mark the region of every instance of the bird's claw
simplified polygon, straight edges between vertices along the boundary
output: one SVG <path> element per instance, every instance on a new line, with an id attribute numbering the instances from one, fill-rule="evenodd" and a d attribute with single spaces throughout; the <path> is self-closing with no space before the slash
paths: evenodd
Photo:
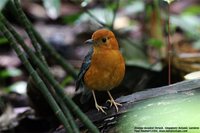
<path id="1" fill-rule="evenodd" d="M 112 99 L 105 101 L 110 103 L 110 108 L 113 104 L 115 106 L 117 113 L 118 111 L 118 106 L 122 106 L 122 104 L 116 102 Z"/>
<path id="2" fill-rule="evenodd" d="M 97 104 L 95 104 L 96 109 L 99 111 L 104 112 L 102 113 L 107 114 L 104 110 L 105 109 L 107 109 L 107 107 L 101 106 Z"/>

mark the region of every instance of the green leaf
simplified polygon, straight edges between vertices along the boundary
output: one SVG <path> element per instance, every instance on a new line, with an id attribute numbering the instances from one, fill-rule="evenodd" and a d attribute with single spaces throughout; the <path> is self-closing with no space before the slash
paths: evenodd
<path id="1" fill-rule="evenodd" d="M 200 6 L 198 5 L 193 5 L 195 6 L 191 6 L 185 9 L 182 13 L 182 14 L 187 15 L 199 15 L 200 13 Z"/>
<path id="2" fill-rule="evenodd" d="M 74 13 L 76 14 L 69 15 L 62 17 L 62 22 L 66 24 L 72 24 L 80 17 L 81 13 Z"/>
<path id="3" fill-rule="evenodd" d="M 116 9 L 117 5 L 117 2 L 111 2 L 113 3 L 106 4 L 106 8 L 112 11 Z"/>
<path id="4" fill-rule="evenodd" d="M 9 0 L 0 0 L 0 12 L 2 10 L 8 1 Z"/>
<path id="5" fill-rule="evenodd" d="M 0 39 L 0 45 L 2 45 L 8 42 L 8 40 L 6 38 L 2 37 Z"/>
<path id="6" fill-rule="evenodd" d="M 73 81 L 73 78 L 71 76 L 67 76 L 62 82 L 61 84 L 63 87 L 67 85 L 68 84 Z"/>
<path id="7" fill-rule="evenodd" d="M 147 42 L 147 44 L 157 48 L 161 48 L 163 45 L 162 41 L 155 38 L 150 38 Z"/>
<path id="8" fill-rule="evenodd" d="M 60 4 L 61 6 L 60 0 L 43 0 L 43 4 L 46 10 L 47 14 L 50 18 L 55 19 L 59 16 L 60 12 Z"/>
<path id="9" fill-rule="evenodd" d="M 23 73 L 22 72 L 20 69 L 14 68 L 7 68 L 9 69 L 1 70 L 0 72 L 0 76 L 1 78 L 14 77 L 19 76 Z"/>
<path id="10" fill-rule="evenodd" d="M 199 114 L 200 107 L 199 96 L 200 98 L 200 93 L 198 89 L 186 91 L 181 91 L 177 93 L 177 91 L 177 90 L 171 87 L 169 90 L 172 92 L 176 92 L 176 93 L 172 94 L 168 93 L 167 95 L 157 96 L 157 92 L 162 90 L 160 88 L 156 90 L 146 91 L 137 93 L 137 98 L 139 97 L 140 98 L 150 94 L 155 93 L 154 95 L 155 97 L 146 98 L 142 100 L 134 101 L 136 102 L 132 105 L 132 109 L 129 109 L 125 115 L 127 117 L 121 117 L 118 123 L 119 123 L 117 127 L 117 131 L 121 133 L 162 133 L 184 133 L 182 132 L 189 133 L 199 133 L 199 129 L 200 113 Z M 198 84 L 194 82 L 193 82 L 190 84 Z M 197 127 L 196 129 L 194 128 L 188 128 L 191 127 Z M 184 127 L 186 127 L 184 132 L 183 129 Z M 178 128 L 176 129 L 172 129 L 173 128 Z M 157 130 L 158 131 L 153 131 L 153 130 Z M 171 128 L 170 130 L 169 128 L 170 126 Z M 154 129 L 149 129 L 152 128 Z"/>

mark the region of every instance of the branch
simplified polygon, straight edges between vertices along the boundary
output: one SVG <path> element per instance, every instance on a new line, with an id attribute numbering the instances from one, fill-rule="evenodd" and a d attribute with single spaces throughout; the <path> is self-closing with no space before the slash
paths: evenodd
<path id="1" fill-rule="evenodd" d="M 107 111 L 106 109 L 107 115 L 103 114 L 104 113 L 99 112 L 95 109 L 92 110 L 86 113 L 93 123 L 94 123 L 99 126 L 97 127 L 102 127 L 107 128 L 104 126 L 107 126 L 112 123 L 113 128 L 117 122 L 119 117 L 117 116 L 122 116 L 132 108 L 135 104 L 136 103 L 142 100 L 144 100 L 155 97 L 171 94 L 174 94 L 180 92 L 188 91 L 200 88 L 200 79 L 195 79 L 197 80 L 192 80 L 184 81 L 174 84 L 167 86 L 149 89 L 145 91 L 138 92 L 125 96 L 119 97 L 121 98 L 116 99 L 117 102 L 122 104 L 122 107 L 119 107 L 119 111 L 117 114 L 114 107 L 110 108 Z M 79 126 L 81 126 L 82 128 L 82 126 L 79 122 Z"/>
<path id="2" fill-rule="evenodd" d="M 116 6 L 114 10 L 113 11 L 113 15 L 114 13 L 112 20 L 111 26 L 111 30 L 115 29 L 114 28 L 114 22 L 116 18 L 117 12 L 119 8 L 120 0 L 118 0 L 114 3 L 116 3 Z"/>
<path id="3" fill-rule="evenodd" d="M 31 31 L 31 26 L 30 22 L 27 18 L 25 14 L 22 9 L 18 0 L 14 0 L 15 5 L 12 7 L 16 8 L 17 13 L 16 11 L 16 13 L 19 17 L 21 21 L 20 22 L 25 28 L 26 32 L 27 32 L 29 37 L 30 37 L 32 45 L 33 45 L 36 51 L 37 56 L 39 57 L 42 62 L 43 60 L 44 66 L 45 64 L 48 69 L 48 66 L 46 61 L 43 55 L 42 56 L 41 48 L 36 39 L 32 30 Z"/>
<path id="4" fill-rule="evenodd" d="M 34 28 L 31 22 L 26 18 L 26 19 L 28 22 L 32 32 L 34 35 L 34 36 L 39 44 L 40 44 L 42 48 L 48 51 L 48 52 L 56 62 L 61 65 L 66 72 L 67 72 L 75 79 L 77 78 L 77 74 L 73 66 L 69 63 L 59 54 L 58 54 L 56 50 L 44 40 L 41 36 Z M 18 18 L 17 10 L 15 6 L 12 1 L 9 1 L 8 3 L 11 8 L 12 8 L 14 17 Z M 18 19 L 19 22 L 22 20 Z"/>
<path id="5" fill-rule="evenodd" d="M 12 33 L 17 33 L 15 34 L 13 34 L 19 37 L 15 38 L 18 40 L 16 41 L 20 41 L 20 44 L 24 50 L 29 56 L 34 65 L 36 65 L 38 68 L 43 74 L 49 82 L 53 87 L 60 98 L 61 99 L 62 99 L 70 111 L 76 115 L 84 124 L 88 129 L 89 130 L 94 133 L 98 133 L 99 132 L 97 128 L 88 118 L 80 109 L 72 100 L 69 96 L 66 95 L 63 89 L 60 85 L 54 78 L 52 74 L 50 73 L 49 72 L 43 64 L 30 48 L 26 45 L 20 36 L 16 34 L 18 33 L 14 31 L 15 30 L 10 28 L 10 32 L 11 30 L 13 31 Z M 2 14 L 0 19 L 2 22 L 6 22 L 3 16 Z M 9 41 L 11 41 L 10 39 Z"/>
<path id="6" fill-rule="evenodd" d="M 24 53 L 22 52 L 20 48 L 17 44 L 15 39 L 13 37 L 9 30 L 8 30 L 3 22 L 4 22 L 4 18 L 2 14 L 0 12 L 0 28 L 3 33 L 3 34 L 7 39 L 10 43 L 11 46 L 15 51 L 20 59 L 23 63 L 25 67 L 26 68 L 33 79 L 41 92 L 46 99 L 49 104 L 54 112 L 55 114 L 64 126 L 67 131 L 71 133 L 72 133 L 72 130 L 70 126 L 69 125 L 68 121 L 65 116 L 64 114 L 52 96 L 50 92 L 49 92 L 47 87 L 39 76 L 38 74 L 31 65 Z"/>

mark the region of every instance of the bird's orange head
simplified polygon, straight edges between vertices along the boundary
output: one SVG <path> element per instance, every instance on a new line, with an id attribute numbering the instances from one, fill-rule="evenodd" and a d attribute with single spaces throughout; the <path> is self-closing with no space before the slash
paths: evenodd
<path id="1" fill-rule="evenodd" d="M 109 30 L 105 29 L 102 29 L 95 31 L 92 36 L 92 39 L 87 40 L 85 43 L 88 44 L 92 44 L 94 48 L 112 49 L 118 50 L 119 48 L 118 43 L 113 32 Z"/>

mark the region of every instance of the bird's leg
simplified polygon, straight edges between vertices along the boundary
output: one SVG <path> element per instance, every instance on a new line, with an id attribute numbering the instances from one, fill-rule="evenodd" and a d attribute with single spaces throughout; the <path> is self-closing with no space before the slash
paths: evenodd
<path id="1" fill-rule="evenodd" d="M 113 104 L 115 106 L 117 113 L 118 111 L 118 107 L 116 106 L 122 106 L 122 104 L 115 102 L 112 96 L 108 90 L 107 92 L 110 98 L 111 99 L 106 101 L 109 102 L 110 102 L 110 108 Z"/>
<path id="2" fill-rule="evenodd" d="M 95 94 L 95 93 L 92 89 L 93 99 L 94 97 L 95 106 L 98 111 L 101 110 L 104 114 L 108 114 L 103 110 L 108 108 L 106 108 L 106 107 L 98 105 Z"/>

